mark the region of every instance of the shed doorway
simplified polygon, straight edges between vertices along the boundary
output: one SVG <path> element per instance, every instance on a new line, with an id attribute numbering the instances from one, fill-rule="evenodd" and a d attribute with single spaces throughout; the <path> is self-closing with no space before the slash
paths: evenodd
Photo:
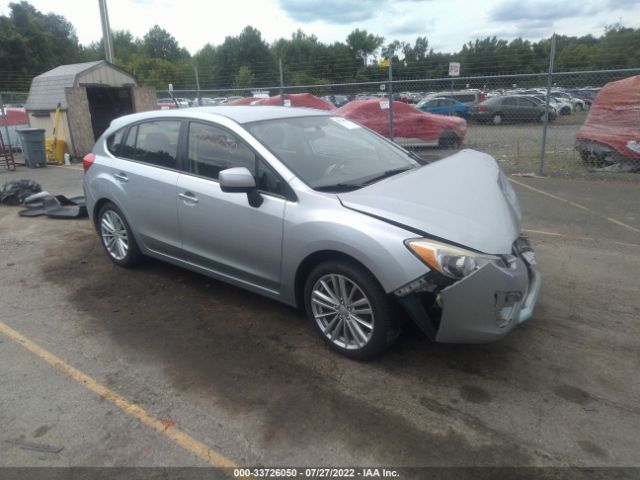
<path id="1" fill-rule="evenodd" d="M 131 87 L 113 87 L 87 86 L 86 88 L 94 138 L 95 141 L 109 126 L 112 120 L 121 116 L 133 113 L 133 107 Z"/>

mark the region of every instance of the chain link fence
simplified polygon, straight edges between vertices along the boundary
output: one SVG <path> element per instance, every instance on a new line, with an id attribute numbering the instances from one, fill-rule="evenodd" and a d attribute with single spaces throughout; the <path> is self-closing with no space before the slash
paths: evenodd
<path id="1" fill-rule="evenodd" d="M 340 114 L 353 115 L 348 105 L 355 100 L 368 100 L 379 105 L 378 110 L 370 109 L 367 114 L 376 118 L 370 121 L 356 115 L 352 118 L 359 121 L 426 158 L 437 159 L 451 154 L 458 148 L 471 148 L 491 154 L 509 173 L 543 173 L 553 175 L 579 175 L 601 170 L 621 171 L 620 166 L 608 164 L 592 165 L 575 147 L 575 138 L 586 118 L 598 92 L 607 83 L 640 74 L 640 68 L 634 69 L 456 77 L 425 79 L 383 79 L 365 82 L 304 85 L 276 85 L 269 87 L 255 87 L 158 91 L 158 97 L 166 100 L 159 103 L 159 108 L 167 108 L 235 103 L 265 103 L 264 97 L 280 97 L 279 104 L 295 106 L 315 106 L 302 99 L 296 104 L 295 94 L 310 94 L 323 99 Z M 430 120 L 433 124 L 446 124 L 426 132 L 416 132 L 414 108 L 433 115 Z M 458 117 L 460 123 L 466 123 L 466 132 L 458 134 L 458 141 L 451 141 L 451 117 Z M 395 102 L 389 103 L 390 94 Z"/>
<path id="2" fill-rule="evenodd" d="M 366 125 L 426 158 L 437 159 L 452 154 L 459 148 L 471 148 L 491 154 L 508 173 L 539 173 L 564 176 L 592 175 L 595 170 L 620 171 L 619 165 L 608 162 L 594 162 L 575 148 L 575 139 L 586 118 L 600 88 L 610 82 L 640 74 L 640 68 L 612 70 L 524 74 L 405 79 L 390 78 L 388 68 L 381 68 L 375 80 L 347 83 L 287 85 L 285 76 L 282 84 L 264 87 L 220 88 L 198 88 L 167 91 L 157 90 L 158 109 L 238 103 L 264 103 L 270 96 L 278 104 L 297 106 L 318 106 L 316 99 L 310 104 L 308 98 L 299 101 L 296 94 L 310 94 L 323 100 L 325 109 L 332 109 Z M 0 92 L 0 105 L 7 111 L 23 108 L 28 92 Z M 5 121 L 10 117 L 6 115 L 0 121 L 0 130 L 5 144 L 10 144 L 16 149 L 20 149 L 20 139 L 16 132 L 21 126 Z M 359 117 L 353 111 L 354 100 L 368 100 L 377 106 Z M 416 108 L 431 115 L 428 124 L 416 122 Z M 466 125 L 463 129 L 451 128 L 451 121 Z M 295 72 L 294 66 L 286 66 L 287 72 Z M 627 127 L 638 129 L 637 123 Z M 630 170 L 637 169 L 637 160 Z M 389 103 L 390 93 L 395 102 Z"/>

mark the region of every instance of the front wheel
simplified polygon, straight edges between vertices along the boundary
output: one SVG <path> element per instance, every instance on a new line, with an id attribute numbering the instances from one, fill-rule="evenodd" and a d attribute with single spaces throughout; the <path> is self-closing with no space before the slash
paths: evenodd
<path id="1" fill-rule="evenodd" d="M 140 262 L 142 255 L 138 247 L 129 225 L 120 209 L 112 203 L 108 201 L 100 210 L 98 214 L 97 221 L 99 233 L 102 245 L 110 259 L 118 265 L 126 267 L 133 266 Z"/>
<path id="2" fill-rule="evenodd" d="M 400 334 L 402 325 L 396 317 L 395 306 L 374 277 L 360 266 L 345 261 L 328 261 L 317 266 L 307 278 L 304 295 L 307 314 L 311 322 L 324 341 L 334 350 L 350 358 L 361 360 L 371 359 L 383 353 Z"/>

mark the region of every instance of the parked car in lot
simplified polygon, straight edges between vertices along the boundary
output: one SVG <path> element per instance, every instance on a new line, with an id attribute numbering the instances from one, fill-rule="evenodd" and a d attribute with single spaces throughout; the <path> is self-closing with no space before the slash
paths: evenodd
<path id="1" fill-rule="evenodd" d="M 600 89 L 598 88 L 583 88 L 579 89 L 571 89 L 567 92 L 575 97 L 581 99 L 585 104 L 586 109 L 590 109 L 595 98 Z"/>
<path id="2" fill-rule="evenodd" d="M 469 89 L 467 90 L 451 91 L 437 92 L 430 94 L 425 97 L 426 100 L 437 97 L 442 98 L 448 98 L 453 99 L 468 106 L 476 106 L 488 98 L 484 91 L 477 89 Z"/>
<path id="3" fill-rule="evenodd" d="M 312 108 L 322 110 L 332 110 L 336 107 L 327 100 L 315 96 L 309 93 L 302 93 L 290 94 L 288 93 L 283 95 L 283 99 L 278 95 L 261 99 L 251 103 L 251 105 L 260 106 L 279 106 L 283 100 L 285 107 L 301 107 Z"/>
<path id="4" fill-rule="evenodd" d="M 585 163 L 591 166 L 608 168 L 617 165 L 617 170 L 640 171 L 640 75 L 608 83 L 598 93 L 584 123 L 576 135 L 575 146 Z"/>
<path id="5" fill-rule="evenodd" d="M 348 96 L 349 95 L 329 95 L 322 97 L 325 101 L 329 102 L 333 105 L 338 108 L 346 104 L 353 99 Z"/>
<path id="6" fill-rule="evenodd" d="M 469 118 L 481 122 L 490 122 L 497 125 L 507 122 L 544 121 L 545 113 L 545 105 L 525 96 L 509 95 L 493 97 L 481 103 L 476 107 L 471 108 Z M 555 119 L 555 113 L 549 110 L 549 120 Z"/>
<path id="7" fill-rule="evenodd" d="M 303 309 L 317 332 L 331 348 L 352 358 L 365 359 L 382 353 L 398 336 L 402 328 L 401 305 L 428 337 L 439 342 L 477 343 L 497 340 L 531 317 L 541 283 L 534 267 L 534 254 L 527 240 L 520 236 L 520 208 L 512 187 L 492 157 L 469 149 L 430 165 L 377 134 L 329 111 L 279 107 L 222 107 L 146 112 L 118 118 L 98 140 L 91 154 L 84 157 L 84 188 L 88 209 L 107 256 L 117 265 L 130 267 L 147 255 L 178 265 Z"/>
<path id="8" fill-rule="evenodd" d="M 447 98 L 440 98 L 436 97 L 429 100 L 421 100 L 416 106 L 416 108 L 424 112 L 442 115 L 453 115 L 467 118 L 469 112 L 469 106 L 466 105 L 456 100 Z"/>
<path id="9" fill-rule="evenodd" d="M 549 103 L 553 108 L 557 115 L 570 115 L 573 111 L 573 104 L 569 101 L 561 97 L 554 95 L 549 95 Z M 537 94 L 527 94 L 528 97 L 532 97 L 540 100 L 543 105 L 546 101 L 546 93 L 539 93 Z"/>
<path id="10" fill-rule="evenodd" d="M 174 109 L 178 108 L 178 104 L 174 99 L 170 98 L 161 98 L 157 99 L 157 108 L 162 110 L 173 109 Z"/>
<path id="11" fill-rule="evenodd" d="M 552 96 L 557 99 L 561 99 L 570 103 L 573 107 L 573 111 L 580 112 L 587 109 L 584 101 L 580 99 L 569 94 L 569 93 L 557 90 L 554 90 L 550 92 Z"/>
<path id="12" fill-rule="evenodd" d="M 438 146 L 446 148 L 457 148 L 462 145 L 467 131 L 467 124 L 465 119 L 431 114 L 423 112 L 413 106 L 394 100 L 393 104 L 394 114 L 394 142 L 407 147 L 426 146 Z M 379 99 L 377 100 L 355 100 L 337 110 L 336 113 L 350 120 L 358 122 L 385 137 L 390 136 L 389 119 L 389 99 Z"/>

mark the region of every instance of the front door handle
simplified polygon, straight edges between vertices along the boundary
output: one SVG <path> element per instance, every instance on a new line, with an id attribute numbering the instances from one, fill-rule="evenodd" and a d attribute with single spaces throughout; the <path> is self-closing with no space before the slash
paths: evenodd
<path id="1" fill-rule="evenodd" d="M 118 173 L 113 176 L 119 181 L 123 183 L 127 182 L 128 180 L 128 178 L 126 174 L 122 172 Z"/>
<path id="2" fill-rule="evenodd" d="M 184 193 L 179 193 L 178 196 L 183 199 L 186 203 L 195 204 L 199 202 L 198 198 L 194 195 L 188 192 Z"/>

